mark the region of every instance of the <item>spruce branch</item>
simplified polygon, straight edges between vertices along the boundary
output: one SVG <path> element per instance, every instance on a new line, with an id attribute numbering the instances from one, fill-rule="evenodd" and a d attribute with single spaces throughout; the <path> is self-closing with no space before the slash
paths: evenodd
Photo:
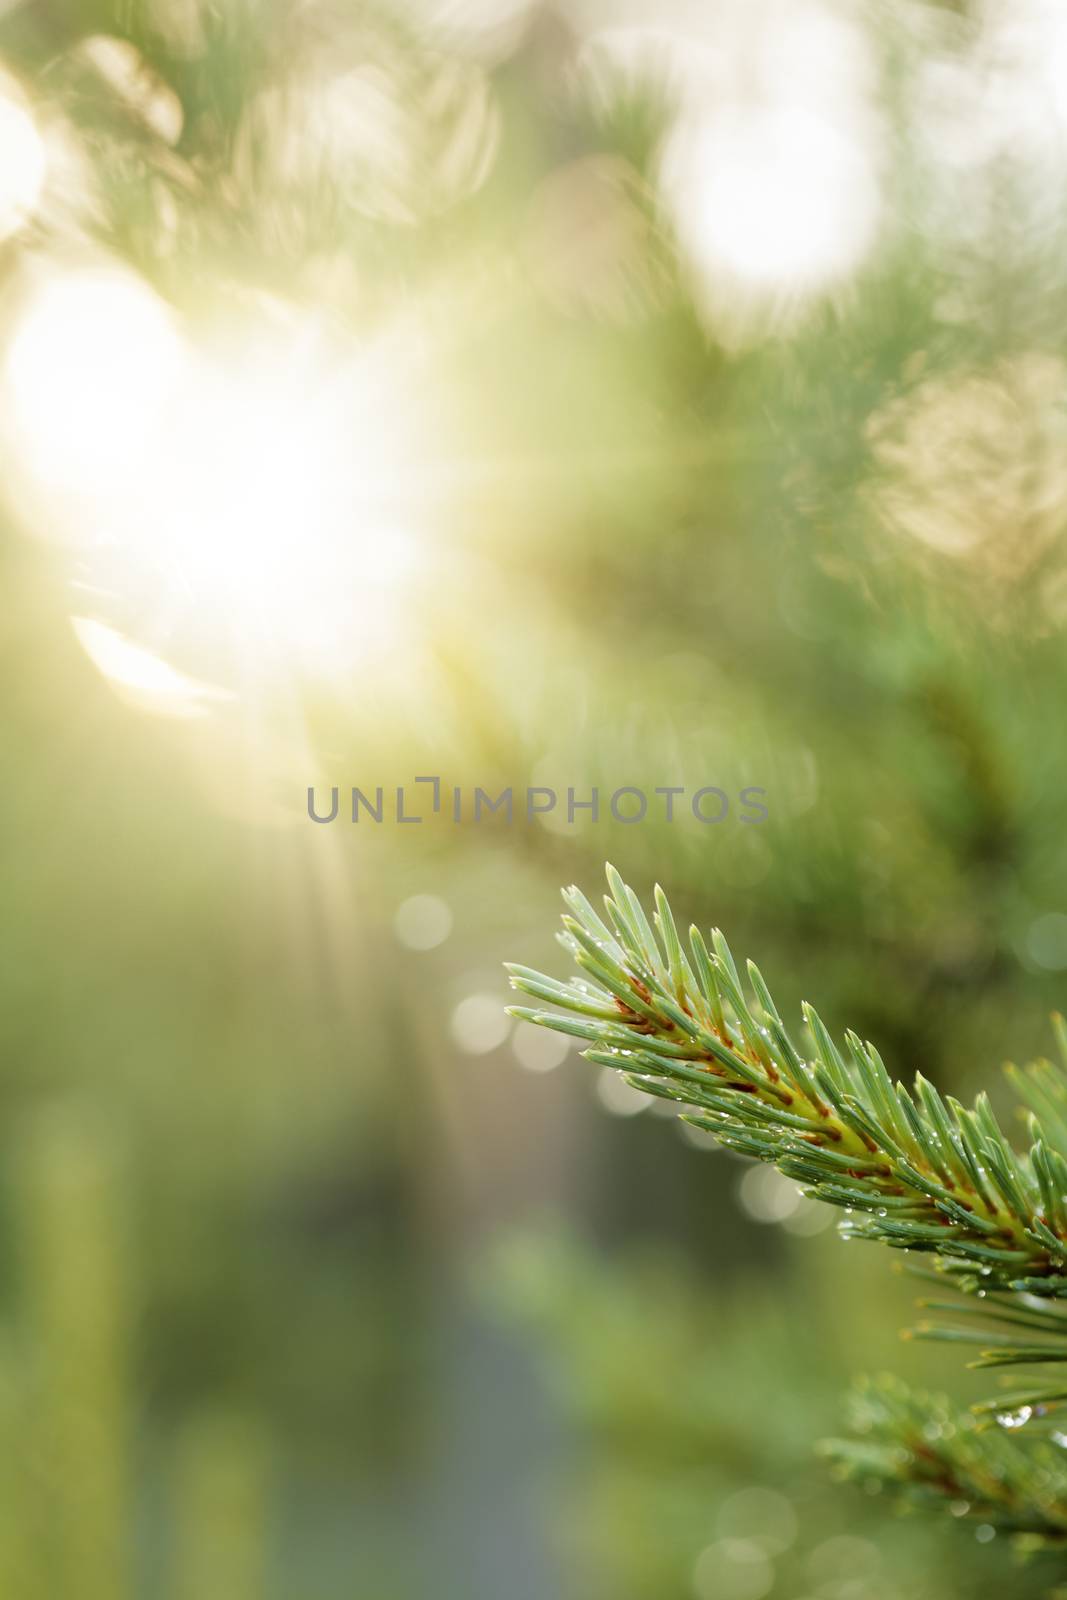
<path id="1" fill-rule="evenodd" d="M 821 1448 L 843 1476 L 894 1489 L 907 1501 L 922 1508 L 943 1509 L 953 1516 L 991 1525 L 1013 1535 L 1029 1536 L 1034 1545 L 1060 1544 L 1067 1539 L 1067 1454 L 1057 1441 L 1060 1436 L 1023 1442 L 1013 1429 L 1027 1420 L 1022 1411 L 1003 1414 L 1010 1430 L 982 1428 L 971 1414 L 956 1415 L 945 1398 L 913 1390 L 896 1378 L 884 1377 L 859 1383 L 852 1394 L 850 1422 L 855 1437 L 825 1441 Z"/>
<path id="2" fill-rule="evenodd" d="M 891 1486 L 909 1500 L 980 1520 L 1037 1544 L 1067 1541 L 1067 1437 L 1053 1422 L 1067 1397 L 1067 1272 L 1067 1029 L 1055 1018 L 1062 1065 L 1044 1061 L 1009 1073 L 1029 1120 L 1030 1145 L 1019 1153 L 1006 1139 L 984 1094 L 968 1109 L 918 1076 L 912 1089 L 891 1079 L 876 1049 L 851 1032 L 836 1044 L 814 1008 L 804 1004 L 805 1035 L 791 1036 L 758 968 L 749 961 L 745 985 L 722 933 L 691 928 L 684 948 L 666 897 L 657 886 L 651 921 L 634 893 L 609 865 L 604 919 L 577 888 L 567 888 L 561 942 L 581 971 L 567 983 L 512 964 L 511 983 L 541 1005 L 512 1008 L 514 1016 L 582 1039 L 587 1060 L 618 1070 L 634 1087 L 676 1103 L 684 1118 L 744 1156 L 773 1163 L 809 1195 L 845 1210 L 841 1233 L 928 1255 L 929 1266 L 907 1259 L 906 1270 L 937 1285 L 939 1297 L 919 1301 L 925 1317 L 905 1336 L 959 1345 L 977 1368 L 1037 1369 L 1029 1384 L 952 1415 L 946 1402 L 885 1378 L 861 1391 L 853 1408 L 857 1437 L 825 1446 L 844 1474 Z"/>
<path id="3" fill-rule="evenodd" d="M 609 865 L 604 921 L 577 887 L 566 888 L 561 942 L 582 972 L 565 983 L 522 966 L 507 965 L 513 987 L 558 1010 L 512 1007 L 512 1015 L 582 1039 L 588 1061 L 617 1069 L 634 1087 L 677 1103 L 687 1120 L 739 1153 L 770 1163 L 803 1186 L 805 1194 L 845 1210 L 844 1235 L 934 1254 L 962 1290 L 1008 1290 L 1056 1299 L 1067 1294 L 1067 1070 L 1043 1062 L 1014 1078 L 1031 1112 L 1031 1144 L 1020 1155 L 1006 1139 L 984 1093 L 969 1110 L 919 1076 L 912 1090 L 891 1079 L 877 1050 L 850 1031 L 838 1046 L 811 1005 L 802 1006 L 807 1035 L 801 1047 L 787 1030 L 759 969 L 748 961 L 746 989 L 722 932 L 713 930 L 709 944 L 693 925 L 685 952 L 666 896 L 657 885 L 651 923 L 634 892 Z"/>

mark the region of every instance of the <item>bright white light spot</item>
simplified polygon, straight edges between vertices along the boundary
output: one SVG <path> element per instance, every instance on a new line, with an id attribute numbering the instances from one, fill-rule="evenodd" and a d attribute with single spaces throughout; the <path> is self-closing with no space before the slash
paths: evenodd
<path id="1" fill-rule="evenodd" d="M 437 947 L 446 940 L 453 926 L 452 912 L 444 900 L 434 895 L 420 894 L 411 897 L 402 902 L 395 913 L 394 928 L 398 941 L 411 950 L 426 951 Z"/>
<path id="2" fill-rule="evenodd" d="M 47 163 L 44 146 L 30 112 L 8 95 L 0 84 L 0 238 L 6 237 L 20 226 L 35 207 L 44 181 Z"/>
<path id="3" fill-rule="evenodd" d="M 109 487 L 119 476 L 134 473 L 180 370 L 183 348 L 165 307 L 146 285 L 132 275 L 115 270 L 99 269 L 50 278 L 40 285 L 20 317 L 7 354 L 5 373 L 16 440 L 27 456 L 29 469 L 51 488 L 79 491 Z"/>
<path id="4" fill-rule="evenodd" d="M 1031 143 L 1048 137 L 1053 128 L 1061 134 L 1067 126 L 1067 20 L 1060 0 L 989 0 L 985 30 L 979 41 L 980 58 L 992 79 L 990 86 L 995 92 L 993 109 L 999 113 L 1004 132 L 1011 131 Z"/>
<path id="5" fill-rule="evenodd" d="M 1067 969 L 1067 915 L 1059 912 L 1051 912 L 1036 918 L 1029 926 L 1026 937 L 1026 949 L 1035 963 L 1046 970 L 1059 971 Z"/>
<path id="6" fill-rule="evenodd" d="M 598 1077 L 596 1089 L 599 1100 L 606 1110 L 615 1116 L 628 1117 L 638 1114 L 647 1108 L 653 1098 L 632 1085 L 613 1068 L 603 1067 Z"/>
<path id="7" fill-rule="evenodd" d="M 162 622 L 176 652 L 212 662 L 211 672 L 247 688 L 289 667 L 317 676 L 347 674 L 355 690 L 358 670 L 416 640 L 416 623 L 400 598 L 426 559 L 406 525 L 414 498 L 426 492 L 415 465 L 411 439 L 413 403 L 395 391 L 395 351 L 356 349 L 299 317 L 235 334 L 222 347 L 198 348 L 181 339 L 167 310 L 145 285 L 126 273 L 103 269 L 47 279 L 30 299 L 14 331 L 6 359 L 7 443 L 32 524 L 81 547 L 84 582 L 138 602 L 150 638 Z"/>
<path id="8" fill-rule="evenodd" d="M 763 1223 L 782 1223 L 797 1211 L 802 1198 L 794 1181 L 787 1179 L 770 1166 L 757 1165 L 747 1168 L 738 1186 L 738 1195 L 742 1207 L 753 1220 Z"/>
<path id="9" fill-rule="evenodd" d="M 179 718 L 195 717 L 204 714 L 206 701 L 227 698 L 223 692 L 178 672 L 160 657 L 125 638 L 118 632 L 93 619 L 74 617 L 71 622 L 77 638 L 97 669 L 120 691 L 125 699 L 142 709 Z"/>
<path id="10" fill-rule="evenodd" d="M 451 1017 L 450 1028 L 453 1038 L 460 1049 L 469 1054 L 481 1055 L 493 1051 L 506 1041 L 512 1023 L 497 995 L 475 994 L 467 997 L 457 1005 Z"/>
<path id="11" fill-rule="evenodd" d="M 905 111 L 906 123 L 925 152 L 929 172 L 935 179 L 936 231 L 961 240 L 981 238 L 990 221 L 981 197 L 992 172 L 1011 173 L 1015 191 L 1015 232 L 1021 236 L 1059 224 L 1059 199 L 1067 151 L 1067 19 L 1062 0 L 985 0 L 975 11 L 975 30 L 949 43 L 942 56 L 928 53 L 912 77 L 913 104 Z M 969 182 L 976 176 L 982 188 Z"/>
<path id="12" fill-rule="evenodd" d="M 841 128 L 806 107 L 786 105 L 773 107 L 753 106 L 683 123 L 667 161 L 667 185 L 676 202 L 677 222 L 682 242 L 713 298 L 732 278 L 757 291 L 792 289 L 803 293 L 822 288 L 847 275 L 860 263 L 873 242 L 879 215 L 878 181 L 870 155 L 856 131 Z"/>
<path id="13" fill-rule="evenodd" d="M 520 1026 L 513 1035 L 512 1046 L 516 1058 L 523 1067 L 532 1072 L 546 1072 L 554 1069 L 563 1063 L 570 1051 L 570 1042 L 567 1036 L 536 1026 Z"/>
<path id="14" fill-rule="evenodd" d="M 1046 79 L 1058 119 L 1062 124 L 1067 124 L 1067 30 L 1060 7 L 1060 15 L 1052 29 L 1047 49 L 1043 53 Z"/>
<path id="15" fill-rule="evenodd" d="M 351 665 L 394 638 L 396 592 L 417 563 L 414 541 L 395 521 L 390 499 L 405 470 L 397 452 L 396 415 L 389 411 L 384 384 L 351 369 L 334 373 L 309 350 L 285 344 L 250 348 L 217 360 L 202 359 L 191 372 L 177 448 L 183 469 L 170 482 L 149 539 L 162 567 L 193 595 L 202 614 L 232 635 L 248 662 L 281 656 L 321 667 Z"/>
<path id="16" fill-rule="evenodd" d="M 876 88 L 877 64 L 866 28 L 858 24 L 859 11 L 824 0 L 771 0 L 770 6 L 753 6 L 749 0 L 739 0 L 735 15 L 756 55 L 759 94 L 777 101 L 805 105 L 815 110 L 831 105 L 861 105 Z M 857 20 L 847 16 L 850 9 Z"/>

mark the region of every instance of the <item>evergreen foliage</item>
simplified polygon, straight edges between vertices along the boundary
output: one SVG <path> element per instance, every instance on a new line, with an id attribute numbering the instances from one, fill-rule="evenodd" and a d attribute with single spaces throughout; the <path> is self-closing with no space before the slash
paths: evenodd
<path id="1" fill-rule="evenodd" d="M 943 1295 L 922 1302 L 936 1316 L 910 1331 L 917 1337 L 961 1344 L 977 1368 L 1034 1367 L 1038 1376 L 954 1419 L 946 1403 L 888 1382 L 865 1389 L 855 1400 L 856 1438 L 826 1447 L 844 1470 L 900 1485 L 912 1499 L 945 1504 L 955 1513 L 1047 1542 L 1067 1536 L 1067 1435 L 1054 1427 L 1057 1408 L 1067 1402 L 1067 1313 L 1057 1306 L 1067 1295 L 1067 1041 L 1062 1019 L 1054 1019 L 1061 1060 L 1011 1072 L 1028 1123 L 1029 1143 L 1020 1151 L 1007 1139 L 984 1093 L 969 1109 L 919 1076 L 911 1089 L 892 1080 L 876 1048 L 850 1031 L 839 1046 L 811 1005 L 804 1004 L 805 1036 L 789 1033 L 758 967 L 748 961 L 746 987 L 722 932 L 689 928 L 687 953 L 666 897 L 657 885 L 651 922 L 635 893 L 609 865 L 604 920 L 576 886 L 563 891 L 568 910 L 560 940 L 582 972 L 566 984 L 522 966 L 508 965 L 512 986 L 558 1010 L 515 1006 L 514 1015 L 583 1040 L 588 1061 L 617 1069 L 636 1089 L 677 1103 L 684 1118 L 742 1155 L 774 1164 L 812 1197 L 843 1209 L 842 1235 L 930 1256 L 931 1267 L 913 1268 L 939 1285 Z"/>

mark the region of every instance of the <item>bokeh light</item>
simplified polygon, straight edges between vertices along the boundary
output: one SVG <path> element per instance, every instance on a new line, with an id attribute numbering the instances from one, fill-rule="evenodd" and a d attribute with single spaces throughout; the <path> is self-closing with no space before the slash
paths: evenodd
<path id="1" fill-rule="evenodd" d="M 450 1029 L 453 1040 L 463 1052 L 473 1055 L 487 1054 L 499 1048 L 506 1040 L 511 1029 L 510 1019 L 498 1003 L 497 997 L 490 993 L 475 993 L 465 997 L 454 1008 L 450 1021 Z"/>
<path id="2" fill-rule="evenodd" d="M 760 292 L 778 291 L 804 294 L 849 275 L 872 244 L 878 216 L 877 180 L 871 163 L 854 139 L 818 114 L 799 106 L 757 107 L 710 119 L 676 145 L 670 182 L 680 186 L 679 214 L 683 241 L 712 291 L 717 277 Z"/>
<path id="3" fill-rule="evenodd" d="M 612 1068 L 604 1067 L 596 1078 L 596 1094 L 603 1108 L 615 1116 L 626 1118 L 635 1116 L 648 1109 L 654 1099 L 629 1082 Z"/>
<path id="4" fill-rule="evenodd" d="M 439 896 L 428 894 L 417 894 L 406 899 L 398 906 L 394 919 L 394 927 L 398 940 L 409 949 L 416 951 L 427 951 L 438 947 L 448 938 L 453 926 L 453 915 L 448 903 Z"/>
<path id="5" fill-rule="evenodd" d="M 663 158 L 662 183 L 699 300 L 716 336 L 734 344 L 789 325 L 813 300 L 847 282 L 873 250 L 882 220 L 881 129 L 876 113 L 871 53 L 863 29 L 832 5 L 808 4 L 727 9 L 724 32 L 704 42 L 711 52 L 702 67 L 700 53 L 681 66 L 688 88 Z M 723 89 L 723 55 L 743 65 Z"/>
<path id="6" fill-rule="evenodd" d="M 204 661 L 243 690 L 289 669 L 322 674 L 352 672 L 401 642 L 407 620 L 400 595 L 420 562 L 411 518 L 419 487 L 413 432 L 414 405 L 395 390 L 391 353 L 356 349 L 312 324 L 288 319 L 198 343 L 148 287 L 128 273 L 101 268 L 50 276 L 29 295 L 11 336 L 4 369 L 10 416 L 8 448 L 16 482 L 49 535 L 79 550 L 78 585 L 110 597 L 120 613 L 136 600 L 145 646 Z"/>
<path id="7" fill-rule="evenodd" d="M 738 1182 L 738 1197 L 747 1214 L 757 1222 L 768 1223 L 784 1222 L 795 1214 L 804 1199 L 796 1183 L 786 1178 L 772 1166 L 757 1165 L 746 1169 Z"/>
<path id="8" fill-rule="evenodd" d="M 30 292 L 13 331 L 3 367 L 12 434 L 8 446 L 40 492 L 57 499 L 66 491 L 79 495 L 94 492 L 112 501 L 146 455 L 179 377 L 185 352 L 175 322 L 157 296 L 132 273 L 109 267 L 93 267 L 46 275 Z M 84 537 L 87 520 L 94 538 L 93 507 L 78 502 L 74 510 L 77 521 L 63 530 L 69 537 Z"/>
<path id="9" fill-rule="evenodd" d="M 530 1027 L 518 1027 L 513 1035 L 512 1048 L 519 1064 L 528 1071 L 538 1073 L 551 1071 L 563 1064 L 570 1052 L 568 1041 L 564 1036 L 545 1029 Z"/>
<path id="10" fill-rule="evenodd" d="M 208 684 L 200 683 L 175 669 L 162 659 L 95 619 L 75 616 L 71 619 L 75 635 L 89 658 L 105 678 L 128 703 L 151 713 L 182 718 L 203 716 L 212 702 L 227 699 L 226 693 Z"/>
<path id="11" fill-rule="evenodd" d="M 19 100 L 13 86 L 6 85 L 0 76 L 0 240 L 19 228 L 31 214 L 38 201 L 46 177 L 47 159 L 44 145 L 30 110 Z"/>

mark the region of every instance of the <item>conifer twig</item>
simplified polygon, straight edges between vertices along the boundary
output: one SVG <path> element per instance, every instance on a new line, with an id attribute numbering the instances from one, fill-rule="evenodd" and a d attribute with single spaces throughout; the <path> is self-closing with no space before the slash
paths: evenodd
<path id="1" fill-rule="evenodd" d="M 944 1398 L 912 1390 L 895 1378 L 862 1381 L 853 1392 L 851 1410 L 852 1438 L 827 1440 L 821 1448 L 844 1476 L 893 1486 L 910 1502 L 920 1507 L 947 1510 L 951 1516 L 989 1525 L 1040 1544 L 1062 1544 L 1067 1538 L 1067 1457 L 1056 1436 L 1023 1442 L 1015 1428 L 1026 1422 L 1022 1412 L 1005 1415 L 1009 1430 L 982 1428 L 970 1414 L 955 1415 Z"/>
<path id="2" fill-rule="evenodd" d="M 508 966 L 513 986 L 553 1009 L 513 1007 L 513 1015 L 582 1039 L 588 1061 L 618 1069 L 637 1089 L 676 1102 L 688 1120 L 734 1151 L 774 1164 L 812 1197 L 842 1208 L 848 1217 L 842 1232 L 908 1250 L 933 1252 L 962 1288 L 1009 1289 L 1052 1298 L 1067 1295 L 1067 1074 L 1045 1062 L 1022 1082 L 1034 1113 L 1031 1146 L 1019 1155 L 1007 1141 L 984 1093 L 969 1110 L 919 1076 L 912 1090 L 891 1079 L 876 1049 L 850 1032 L 838 1046 L 811 1005 L 802 1007 L 808 1036 L 801 1046 L 787 1030 L 759 969 L 749 961 L 745 987 L 723 934 L 713 930 L 709 942 L 692 926 L 685 951 L 663 890 L 655 890 L 656 911 L 650 923 L 634 891 L 609 867 L 604 920 L 575 886 L 564 891 L 563 944 L 582 972 L 566 984 L 522 966 Z"/>
<path id="3" fill-rule="evenodd" d="M 984 1094 L 968 1109 L 918 1076 L 912 1089 L 891 1079 L 876 1049 L 850 1031 L 838 1045 L 812 1006 L 804 1004 L 805 1036 L 791 1036 L 758 968 L 749 961 L 744 985 L 723 934 L 690 928 L 684 948 L 666 897 L 658 887 L 651 922 L 634 892 L 609 865 L 603 919 L 577 888 L 567 888 L 561 942 L 581 971 L 566 983 L 520 966 L 508 966 L 512 984 L 540 1005 L 511 1008 L 517 1017 L 580 1038 L 588 1061 L 617 1070 L 636 1088 L 676 1103 L 683 1117 L 741 1155 L 772 1163 L 812 1197 L 843 1209 L 842 1234 L 926 1254 L 932 1265 L 905 1262 L 908 1271 L 959 1295 L 920 1302 L 926 1317 L 906 1336 L 959 1344 L 979 1368 L 1037 1368 L 1037 1377 L 955 1416 L 939 1398 L 914 1393 L 893 1378 L 867 1385 L 854 1401 L 854 1437 L 824 1447 L 843 1472 L 892 1487 L 909 1500 L 982 1521 L 1035 1544 L 1067 1541 L 1067 1435 L 1054 1420 L 1067 1399 L 1067 1264 L 1067 1030 L 1055 1019 L 1062 1064 L 1042 1061 L 1010 1075 L 1029 1118 L 1030 1144 L 1020 1152 L 1005 1137 Z"/>

